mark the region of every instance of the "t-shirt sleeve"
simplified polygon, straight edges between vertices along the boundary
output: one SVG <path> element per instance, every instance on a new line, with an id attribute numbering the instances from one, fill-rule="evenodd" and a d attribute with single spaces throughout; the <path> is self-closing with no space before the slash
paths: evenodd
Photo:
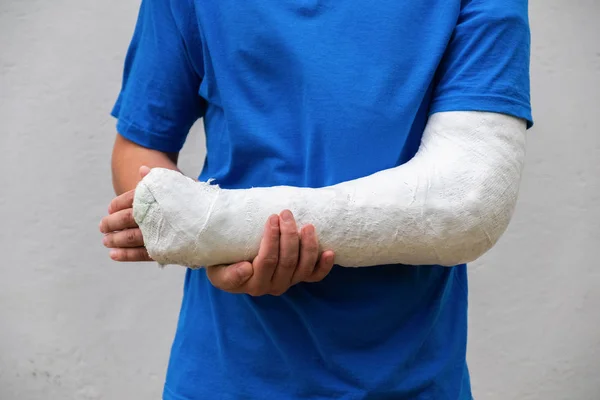
<path id="1" fill-rule="evenodd" d="M 529 128 L 533 125 L 530 100 L 530 34 L 527 0 L 463 0 L 457 24 L 437 71 L 430 113 L 446 111 L 480 111 L 504 113 L 526 120 Z"/>
<path id="2" fill-rule="evenodd" d="M 170 0 L 142 0 L 135 30 L 125 60 L 122 87 L 111 113 L 117 120 L 117 131 L 126 138 L 144 147 L 165 152 L 176 152 L 180 151 L 193 124 L 202 117 L 204 104 L 198 93 L 202 77 L 201 71 L 196 69 L 186 49 L 186 42 L 179 25 L 174 16 Z"/>

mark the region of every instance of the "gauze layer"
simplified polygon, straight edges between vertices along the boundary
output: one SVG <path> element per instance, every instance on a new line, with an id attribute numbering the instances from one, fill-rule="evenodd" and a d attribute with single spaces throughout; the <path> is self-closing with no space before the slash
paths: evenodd
<path id="1" fill-rule="evenodd" d="M 315 226 L 321 250 L 334 250 L 336 264 L 348 267 L 359 267 L 388 264 L 433 265 L 452 266 L 477 259 L 496 243 L 508 226 L 516 203 L 525 156 L 526 126 L 524 121 L 507 115 L 479 112 L 446 112 L 432 115 L 427 124 L 418 153 L 408 163 L 361 178 L 318 189 L 283 186 L 228 190 L 209 183 L 195 181 L 175 171 L 155 167 L 136 187 L 134 203 L 134 217 L 141 229 L 149 255 L 160 264 L 177 264 L 193 268 L 251 260 L 257 255 L 265 223 L 270 215 L 289 209 L 293 212 L 299 227 L 309 223 Z"/>

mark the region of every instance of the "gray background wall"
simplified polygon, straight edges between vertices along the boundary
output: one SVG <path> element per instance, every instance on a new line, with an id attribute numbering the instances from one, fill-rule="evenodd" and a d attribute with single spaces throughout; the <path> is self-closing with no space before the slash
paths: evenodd
<path id="1" fill-rule="evenodd" d="M 0 302 L 0 400 L 75 399 L 147 399 L 160 397 L 169 348 L 174 332 L 182 286 L 183 269 L 173 267 L 161 271 L 151 264 L 124 265 L 111 262 L 101 244 L 97 226 L 111 198 L 109 156 L 114 134 L 114 121 L 107 115 L 119 87 L 123 59 L 137 14 L 138 0 L 83 1 L 79 0 L 0 0 Z M 600 110 L 600 3 L 594 0 L 531 0 L 530 5 L 533 35 L 532 86 L 536 126 L 530 133 L 528 163 L 517 213 L 505 237 L 491 252 L 470 268 L 470 364 L 476 398 L 486 400 L 600 400 L 600 133 L 598 129 Z M 187 174 L 198 174 L 204 153 L 202 133 L 197 126 L 184 150 L 182 165 Z"/>

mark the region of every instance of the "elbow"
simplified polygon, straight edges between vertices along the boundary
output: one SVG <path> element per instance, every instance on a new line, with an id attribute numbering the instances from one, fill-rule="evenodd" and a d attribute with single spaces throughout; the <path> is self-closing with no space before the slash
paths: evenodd
<path id="1" fill-rule="evenodd" d="M 447 219 L 447 230 L 452 233 L 445 238 L 442 245 L 445 250 L 444 256 L 439 265 L 448 266 L 454 266 L 472 262 L 480 258 L 495 246 L 507 230 L 515 210 L 518 196 L 518 182 L 503 190 L 476 190 L 466 191 L 459 203 L 454 205 L 453 210 L 448 213 L 453 216 Z"/>

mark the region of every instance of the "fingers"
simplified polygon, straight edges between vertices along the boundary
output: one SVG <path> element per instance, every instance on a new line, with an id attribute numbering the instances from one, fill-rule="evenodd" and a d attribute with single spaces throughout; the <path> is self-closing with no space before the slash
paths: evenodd
<path id="1" fill-rule="evenodd" d="M 132 262 L 153 261 L 148 254 L 144 247 L 140 247 L 136 248 L 125 248 L 113 249 L 110 251 L 110 255 L 111 259 L 115 261 L 126 262 Z"/>
<path id="2" fill-rule="evenodd" d="M 242 262 L 231 265 L 224 265 L 207 267 L 206 270 L 207 276 L 212 285 L 219 289 L 232 293 L 242 293 L 246 283 L 253 276 L 253 265 L 249 262 Z"/>
<path id="3" fill-rule="evenodd" d="M 258 254 L 252 263 L 254 270 L 252 278 L 247 284 L 248 294 L 255 296 L 259 296 L 270 292 L 271 281 L 279 261 L 280 235 L 279 215 L 271 215 L 265 225 L 264 232 Z"/>
<path id="4" fill-rule="evenodd" d="M 207 275 L 214 287 L 233 293 L 246 293 L 253 296 L 261 296 L 266 294 L 281 295 L 290 287 L 292 278 L 298 261 L 299 241 L 296 224 L 290 211 L 283 211 L 280 216 L 272 215 L 266 223 L 258 255 L 252 263 L 244 262 L 226 266 L 207 267 Z"/>
<path id="5" fill-rule="evenodd" d="M 268 294 L 277 296 L 283 294 L 293 285 L 300 282 L 319 282 L 328 275 L 334 264 L 334 253 L 326 250 L 319 259 L 319 250 L 318 241 L 314 226 L 308 225 L 301 230 L 299 239 L 296 223 L 293 216 L 289 210 L 285 210 L 278 216 L 273 214 L 266 223 L 263 237 L 257 257 L 251 263 L 246 261 L 230 265 L 207 267 L 207 275 L 212 285 L 219 289 L 232 293 L 244 293 L 253 296 L 260 296 Z"/>
<path id="6" fill-rule="evenodd" d="M 122 210 L 116 211 L 109 215 L 103 218 L 100 223 L 100 231 L 105 234 L 126 229 L 133 228 L 138 226 L 133 216 L 133 208 L 128 208 Z"/>
<path id="7" fill-rule="evenodd" d="M 310 283 L 318 282 L 324 279 L 330 272 L 334 264 L 334 260 L 335 256 L 333 251 L 325 251 L 321 256 L 311 275 L 303 281 L 306 282 L 312 282 Z"/>
<path id="8" fill-rule="evenodd" d="M 279 217 L 280 236 L 279 239 L 279 256 L 278 263 L 272 277 L 270 294 L 277 295 L 281 295 L 290 287 L 294 273 L 298 264 L 300 242 L 299 240 L 297 226 L 292 213 L 288 210 L 284 210 Z"/>
<path id="9" fill-rule="evenodd" d="M 108 213 L 112 214 L 121 210 L 127 209 L 133 207 L 133 202 L 134 198 L 135 190 L 131 190 L 118 196 L 112 200 L 109 206 Z"/>
<path id="10" fill-rule="evenodd" d="M 103 239 L 103 243 L 105 247 L 112 248 L 129 248 L 142 247 L 144 246 L 144 242 L 141 230 L 138 228 L 133 229 L 126 229 L 121 231 L 110 233 L 105 235 Z"/>
<path id="11" fill-rule="evenodd" d="M 317 236 L 313 225 L 305 225 L 300 232 L 301 239 L 300 240 L 300 251 L 298 265 L 292 279 L 292 285 L 306 280 L 312 275 L 319 258 L 319 252 Z"/>
<path id="12" fill-rule="evenodd" d="M 110 256 L 114 261 L 127 262 L 153 261 L 145 248 L 142 234 L 133 216 L 133 203 L 135 190 L 131 190 L 113 199 L 110 204 L 108 209 L 109 215 L 103 218 L 100 223 L 99 229 L 104 234 L 103 243 L 106 247 L 111 248 Z M 149 167 L 142 166 L 139 171 L 142 178 L 146 176 L 150 171 Z"/>

